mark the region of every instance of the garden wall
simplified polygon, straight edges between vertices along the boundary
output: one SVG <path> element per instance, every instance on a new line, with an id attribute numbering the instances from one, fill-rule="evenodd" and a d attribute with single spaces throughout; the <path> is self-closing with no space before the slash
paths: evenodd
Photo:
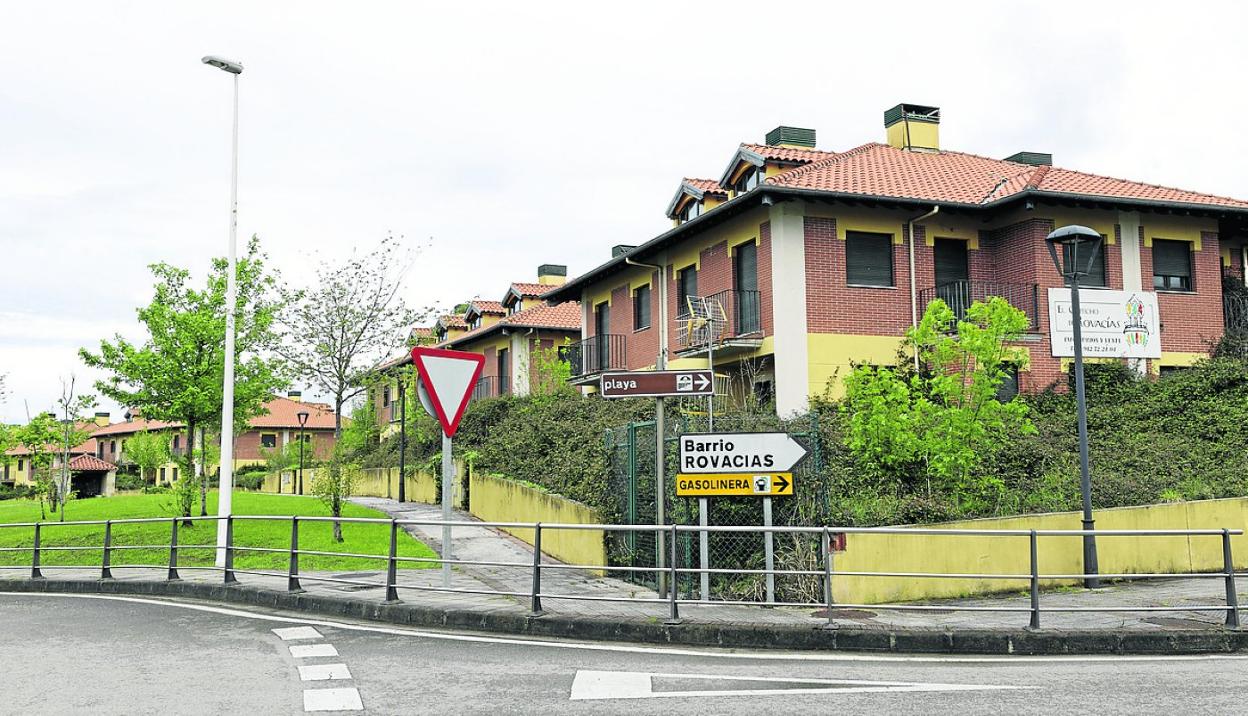
<path id="1" fill-rule="evenodd" d="M 597 512 L 585 505 L 502 477 L 473 472 L 470 476 L 469 512 L 486 522 L 534 522 L 568 524 L 601 524 L 602 520 Z M 584 530 L 544 529 L 542 533 L 542 552 L 570 564 L 593 565 L 607 565 L 606 549 L 604 532 L 600 530 Z M 530 545 L 534 539 L 534 529 L 504 529 Z"/>

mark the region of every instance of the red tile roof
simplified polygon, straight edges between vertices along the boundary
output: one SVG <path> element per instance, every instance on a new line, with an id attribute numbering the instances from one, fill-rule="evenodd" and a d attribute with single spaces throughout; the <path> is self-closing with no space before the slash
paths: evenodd
<path id="1" fill-rule="evenodd" d="M 462 315 L 452 314 L 447 314 L 438 318 L 438 323 L 445 327 L 451 328 L 455 327 L 462 328 L 466 328 L 467 324 Z"/>
<path id="2" fill-rule="evenodd" d="M 117 466 L 112 463 L 90 454 L 85 454 L 74 458 L 70 461 L 69 466 L 70 470 L 79 471 L 110 471 L 115 470 Z"/>
<path id="3" fill-rule="evenodd" d="M 427 337 L 432 336 L 433 332 L 431 328 L 427 327 L 414 327 L 409 334 L 414 337 Z"/>
<path id="4" fill-rule="evenodd" d="M 490 333 L 510 327 L 517 328 L 531 328 L 555 330 L 580 331 L 581 314 L 579 302 L 571 301 L 556 305 L 543 304 L 526 309 L 506 317 L 495 323 L 478 328 L 440 343 L 439 348 L 465 344 Z"/>
<path id="5" fill-rule="evenodd" d="M 871 143 L 805 166 L 792 169 L 767 179 L 767 183 L 779 186 L 879 197 L 891 197 L 983 206 L 1028 189 L 1082 196 L 1248 208 L 1248 202 L 1154 185 L 1100 176 L 1054 167 L 1039 167 L 963 153 L 947 151 L 928 153 L 906 151 L 882 144 Z"/>
<path id="6" fill-rule="evenodd" d="M 682 183 L 704 193 L 711 194 L 722 195 L 726 196 L 728 192 L 717 180 L 710 179 L 690 178 L 683 178 Z"/>
<path id="7" fill-rule="evenodd" d="M 779 161 L 808 163 L 822 160 L 835 155 L 835 153 L 809 148 L 763 145 L 743 143 L 742 148 L 771 160 Z"/>
<path id="8" fill-rule="evenodd" d="M 331 407 L 322 403 L 294 401 L 283 397 L 278 397 L 263 404 L 268 413 L 253 417 L 249 422 L 250 428 L 299 428 L 298 412 L 305 411 L 309 413 L 306 429 L 329 430 L 334 429 L 334 413 Z M 348 419 L 343 417 L 343 425 L 347 425 Z"/>
<path id="9" fill-rule="evenodd" d="M 478 312 L 482 314 L 496 314 L 500 315 L 506 313 L 506 308 L 498 301 L 474 300 L 470 302 L 470 308 L 474 308 Z"/>
<path id="10" fill-rule="evenodd" d="M 182 423 L 141 419 L 112 424 L 102 427 L 91 435 L 97 438 L 106 436 L 125 435 L 136 433 L 144 430 L 153 431 L 168 429 L 180 429 L 186 426 Z"/>
<path id="11" fill-rule="evenodd" d="M 536 297 L 555 287 L 538 283 L 512 282 L 509 288 L 514 289 L 516 293 L 523 297 Z"/>

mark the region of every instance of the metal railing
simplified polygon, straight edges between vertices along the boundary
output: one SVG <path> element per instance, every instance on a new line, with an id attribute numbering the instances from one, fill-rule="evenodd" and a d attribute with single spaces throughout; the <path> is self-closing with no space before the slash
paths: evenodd
<path id="1" fill-rule="evenodd" d="M 1248 332 L 1248 295 L 1223 292 L 1224 326 L 1227 331 L 1238 333 Z"/>
<path id="2" fill-rule="evenodd" d="M 476 400 L 497 397 L 510 394 L 510 383 L 509 376 L 503 375 L 498 376 L 488 376 L 480 378 L 474 388 L 472 393 L 471 400 Z"/>
<path id="3" fill-rule="evenodd" d="M 552 524 L 537 522 L 493 522 L 333 517 L 236 515 L 228 517 L 213 516 L 0 524 L 0 530 L 32 530 L 32 546 L 0 547 L 0 553 L 29 553 L 29 564 L 0 566 L 0 570 L 29 570 L 29 579 L 45 579 L 44 568 L 98 570 L 100 580 L 113 579 L 113 567 L 162 570 L 167 581 L 180 580 L 179 570 L 194 569 L 220 572 L 224 584 L 237 584 L 239 574 L 285 578 L 288 592 L 303 592 L 302 580 L 385 589 L 385 603 L 398 603 L 400 590 L 507 596 L 526 599 L 534 616 L 543 613 L 542 599 L 666 604 L 669 623 L 679 623 L 681 605 L 734 605 L 825 609 L 826 626 L 833 626 L 837 609 L 906 610 L 940 613 L 966 611 L 1029 614 L 1029 628 L 1039 629 L 1043 612 L 1145 612 L 1224 611 L 1226 627 L 1240 627 L 1240 622 L 1231 537 L 1245 533 L 1239 529 L 1137 530 L 984 530 L 917 528 L 767 527 L 747 526 Z M 1093 575 L 1078 573 L 1043 573 L 1039 571 L 1040 538 L 1081 538 L 1088 534 L 1101 538 L 1156 537 L 1208 537 L 1220 539 L 1222 570 L 1214 572 L 1101 573 L 1100 580 L 1131 580 L 1184 577 L 1223 580 L 1225 594 L 1220 603 L 1170 605 L 1042 606 L 1041 581 L 1083 580 Z M 1027 541 L 1029 570 L 1024 573 L 950 573 L 903 571 L 843 571 L 835 569 L 835 556 L 844 535 L 900 535 L 922 539 L 968 536 Z M 1029 606 L 994 606 L 961 604 L 837 603 L 832 595 L 836 578 L 954 579 L 1027 583 Z M 681 533 L 724 532 L 806 536 L 818 549 L 819 567 L 804 569 L 709 568 L 681 565 L 680 537 Z M 533 560 L 524 562 L 455 559 L 436 557 L 414 557 L 398 555 L 398 531 L 406 526 L 517 529 L 533 530 Z M 543 562 L 543 533 L 566 531 L 666 533 L 671 550 L 669 563 L 664 568 Z M 680 577 L 705 573 L 817 578 L 823 595 L 820 601 L 801 601 L 681 598 Z M 576 593 L 545 592 L 542 577 L 552 570 L 578 570 L 596 573 L 663 572 L 672 588 L 655 597 Z M 517 568 L 532 574 L 528 590 L 470 588 L 399 582 L 397 567 L 401 563 Z M 333 523 L 382 525 L 390 532 L 386 555 L 305 549 L 300 546 L 300 524 Z M 301 555 L 385 561 L 384 582 L 300 572 Z M 256 521 L 289 523 L 289 548 L 246 546 L 235 543 L 235 524 Z M 120 545 L 114 542 L 114 528 L 120 525 L 168 523 L 170 536 L 167 544 Z M 224 545 L 179 544 L 179 528 L 183 523 L 226 521 Z M 46 530 L 91 525 L 104 527 L 100 545 L 46 545 Z M 235 559 L 238 552 L 286 555 L 287 569 L 280 571 L 236 568 Z M 114 552 L 140 549 L 168 551 L 167 563 L 113 565 Z M 74 551 L 99 552 L 98 565 L 44 565 L 43 554 Z M 184 565 L 179 555 L 190 550 L 222 550 L 222 567 Z"/>
<path id="4" fill-rule="evenodd" d="M 561 357 L 570 364 L 572 379 L 590 376 L 604 371 L 626 369 L 626 336 L 617 334 L 599 334 L 559 348 Z"/>
<path id="5" fill-rule="evenodd" d="M 678 331 L 679 348 L 686 348 L 695 345 L 704 345 L 709 338 L 716 345 L 735 338 L 752 337 L 762 339 L 763 333 L 761 302 L 761 292 L 756 290 L 724 290 L 708 297 L 714 306 L 722 308 L 722 325 L 716 325 L 716 335 L 708 336 L 703 332 L 692 330 Z M 679 306 L 677 316 L 678 321 L 689 320 L 689 306 Z"/>
<path id="6" fill-rule="evenodd" d="M 1037 284 L 1019 284 L 964 280 L 959 280 L 920 290 L 919 295 L 920 305 L 925 306 L 937 298 L 941 299 L 951 308 L 958 319 L 964 319 L 967 311 L 975 301 L 983 301 L 991 297 L 1001 297 L 1020 310 L 1024 311 L 1030 320 L 1029 328 L 1034 329 L 1038 327 L 1039 290 Z"/>

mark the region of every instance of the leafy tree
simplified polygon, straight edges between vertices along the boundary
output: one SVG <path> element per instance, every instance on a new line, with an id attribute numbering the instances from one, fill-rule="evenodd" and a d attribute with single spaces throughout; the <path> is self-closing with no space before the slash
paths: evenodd
<path id="1" fill-rule="evenodd" d="M 547 400 L 555 396 L 576 394 L 577 390 L 570 384 L 571 372 L 571 364 L 560 356 L 559 348 L 555 346 L 539 348 L 531 351 L 530 382 L 530 394 L 539 400 Z M 565 339 L 565 345 L 571 342 Z"/>
<path id="2" fill-rule="evenodd" d="M 191 288 L 189 271 L 161 263 L 149 267 L 157 280 L 153 302 L 138 310 L 138 318 L 149 334 L 141 345 L 134 345 L 118 334 L 112 342 L 102 340 L 99 351 L 79 350 L 86 365 L 108 371 L 111 375 L 95 384 L 102 394 L 122 404 L 141 408 L 146 418 L 185 424 L 187 456 L 196 455 L 196 437 L 204 426 L 219 426 L 223 395 L 226 273 L 228 266 L 225 259 L 215 259 L 204 289 Z M 282 365 L 265 354 L 276 344 L 275 321 L 281 306 L 276 275 L 267 269 L 255 236 L 237 264 L 236 342 L 234 400 L 235 425 L 241 425 L 262 411 L 262 403 L 285 384 Z M 193 472 L 200 491 L 201 515 L 206 514 L 206 482 L 200 479 L 198 466 L 188 456 L 183 473 Z M 184 516 L 189 516 L 189 505 L 185 505 Z"/>
<path id="3" fill-rule="evenodd" d="M 126 440 L 123 447 L 123 455 L 140 469 L 140 476 L 145 478 L 150 474 L 154 481 L 156 469 L 170 461 L 171 457 L 169 438 L 167 433 L 160 432 L 154 433 L 147 430 L 143 430 L 136 433 Z"/>
<path id="4" fill-rule="evenodd" d="M 934 484 L 960 500 L 1001 487 L 999 479 L 986 475 L 973 484 L 972 471 L 995 445 L 1036 432 L 1027 415 L 1027 405 L 1018 399 L 1002 402 L 996 396 L 1010 364 L 1025 368 L 1026 353 L 1007 344 L 1020 338 L 1030 322 L 1025 313 L 998 297 L 972 304 L 963 320 L 957 320 L 952 310 L 941 300 L 932 301 L 919 324 L 908 331 L 902 352 L 917 350 L 921 367 L 918 372 L 907 370 L 903 361 L 896 367 L 857 366 L 846 379 L 844 410 L 848 417 L 846 444 L 859 464 L 899 479 L 916 478 L 924 481 L 930 498 Z"/>
<path id="5" fill-rule="evenodd" d="M 92 395 L 75 395 L 76 378 L 72 374 L 68 382 L 62 381 L 62 395 L 57 401 L 57 406 L 61 414 L 61 441 L 62 455 L 60 479 L 55 492 L 59 502 L 61 521 L 65 520 L 65 509 L 67 501 L 71 498 L 70 450 L 89 438 L 90 430 L 78 427 L 83 412 L 95 406 L 96 402 Z"/>
<path id="6" fill-rule="evenodd" d="M 341 518 L 343 504 L 353 495 L 360 476 L 360 470 L 357 465 L 344 462 L 337 453 L 329 462 L 327 467 L 319 470 L 311 485 L 312 491 L 326 506 L 335 518 Z M 333 537 L 338 542 L 344 542 L 340 522 L 333 521 Z"/>
<path id="7" fill-rule="evenodd" d="M 52 413 L 41 413 L 14 431 L 14 441 L 26 449 L 31 477 L 35 483 L 35 491 L 40 500 L 41 520 L 46 518 L 45 503 L 51 503 L 54 510 L 56 505 L 55 486 L 50 470 L 57 443 L 61 436 L 61 427 Z"/>

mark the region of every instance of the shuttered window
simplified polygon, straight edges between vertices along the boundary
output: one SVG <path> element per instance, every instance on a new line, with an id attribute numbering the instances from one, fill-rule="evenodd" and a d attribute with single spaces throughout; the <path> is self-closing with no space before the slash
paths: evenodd
<path id="1" fill-rule="evenodd" d="M 1154 239 L 1152 248 L 1154 288 L 1164 290 L 1192 291 L 1192 262 L 1189 242 L 1181 241 Z"/>
<path id="2" fill-rule="evenodd" d="M 677 312 L 678 317 L 687 317 L 689 313 L 688 297 L 698 297 L 697 271 L 696 266 L 690 266 L 678 272 L 677 285 L 678 292 L 677 297 L 678 301 Z"/>
<path id="3" fill-rule="evenodd" d="M 1082 272 L 1086 269 L 1088 273 L 1079 275 L 1079 286 L 1096 287 L 1107 287 L 1106 268 L 1106 254 L 1107 244 L 1103 234 L 1102 241 L 1096 257 L 1089 269 L 1088 267 L 1087 252 L 1091 251 L 1091 247 L 1087 245 L 1080 245 L 1077 257 L 1078 270 Z M 1063 244 L 1063 266 L 1070 266 L 1072 261 L 1072 246 Z"/>
<path id="4" fill-rule="evenodd" d="M 633 311 L 634 329 L 635 331 L 649 328 L 651 321 L 651 290 L 649 285 L 637 287 L 633 292 Z"/>
<path id="5" fill-rule="evenodd" d="M 885 286 L 890 287 L 894 285 L 893 270 L 893 248 L 891 235 L 850 231 L 846 235 L 846 267 L 847 283 L 851 285 L 870 286 Z"/>

